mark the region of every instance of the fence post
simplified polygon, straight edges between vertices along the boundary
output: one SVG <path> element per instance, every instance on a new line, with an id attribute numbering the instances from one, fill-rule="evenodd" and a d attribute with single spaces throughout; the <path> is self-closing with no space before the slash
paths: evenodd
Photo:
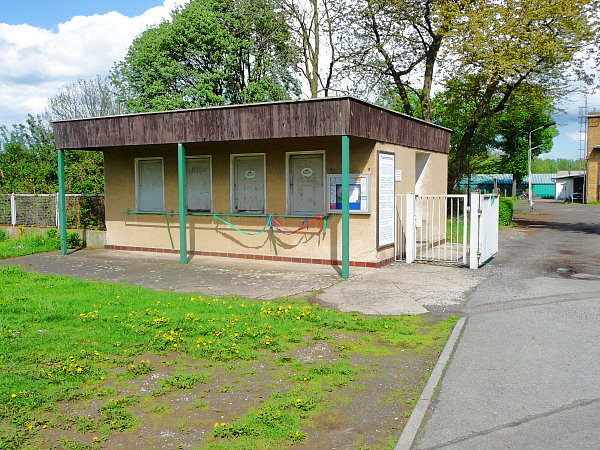
<path id="1" fill-rule="evenodd" d="M 59 214 L 60 214 L 59 207 L 59 193 L 57 193 L 55 197 L 55 224 L 57 229 L 58 229 L 60 225 Z"/>
<path id="2" fill-rule="evenodd" d="M 11 217 L 11 224 L 13 227 L 17 225 L 17 218 L 16 201 L 16 197 L 14 193 L 11 193 L 10 201 Z"/>
<path id="3" fill-rule="evenodd" d="M 409 192 L 406 196 L 406 228 L 405 232 L 406 238 L 406 263 L 410 264 L 414 262 L 416 249 L 415 248 L 416 244 L 415 239 L 415 194 Z"/>
<path id="4" fill-rule="evenodd" d="M 66 210 L 65 174 L 64 155 L 64 149 L 58 149 L 58 173 L 59 191 L 58 195 L 59 213 L 59 231 L 61 246 L 61 254 L 66 256 L 67 252 Z"/>
<path id="5" fill-rule="evenodd" d="M 479 240 L 480 218 L 480 194 L 473 192 L 469 194 L 470 196 L 470 243 L 469 247 L 470 257 L 469 265 L 470 269 L 477 269 L 479 266 Z"/>

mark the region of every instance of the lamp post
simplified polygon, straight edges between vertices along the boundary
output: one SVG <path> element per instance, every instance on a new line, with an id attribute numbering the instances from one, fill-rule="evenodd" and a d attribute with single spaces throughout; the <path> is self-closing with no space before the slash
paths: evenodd
<path id="1" fill-rule="evenodd" d="M 553 121 L 544 125 L 533 130 L 528 133 L 528 141 L 529 145 L 528 154 L 528 192 L 530 211 L 531 213 L 533 210 L 533 204 L 532 181 L 532 173 L 531 169 L 532 161 L 532 139 L 531 137 L 534 132 L 545 129 L 552 126 L 557 122 Z M 537 148 L 538 146 L 534 147 Z"/>

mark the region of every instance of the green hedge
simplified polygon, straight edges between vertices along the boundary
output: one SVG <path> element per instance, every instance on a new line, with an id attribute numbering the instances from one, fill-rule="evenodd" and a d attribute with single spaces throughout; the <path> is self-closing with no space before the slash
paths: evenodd
<path id="1" fill-rule="evenodd" d="M 508 226 L 512 224 L 513 212 L 514 206 L 512 198 L 500 198 L 499 209 L 499 224 L 502 226 Z"/>

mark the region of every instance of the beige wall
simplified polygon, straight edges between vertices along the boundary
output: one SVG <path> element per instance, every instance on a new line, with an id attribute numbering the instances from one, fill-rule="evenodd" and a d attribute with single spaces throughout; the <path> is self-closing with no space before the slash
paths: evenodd
<path id="1" fill-rule="evenodd" d="M 105 151 L 107 245 L 178 249 L 179 241 L 178 215 L 169 216 L 169 228 L 163 215 L 123 214 L 127 210 L 135 210 L 135 157 L 164 157 L 165 211 L 178 212 L 177 145 L 120 148 L 112 148 Z M 340 138 L 310 138 L 236 142 L 186 144 L 186 156 L 212 155 L 212 210 L 216 213 L 230 213 L 230 174 L 231 154 L 266 153 L 266 209 L 269 214 L 286 214 L 286 152 L 313 151 L 325 151 L 325 173 L 341 173 Z M 377 220 L 377 150 L 393 151 L 396 155 L 396 168 L 403 170 L 403 180 L 397 183 L 397 192 L 410 192 L 414 185 L 415 150 L 394 145 L 353 138 L 351 144 L 350 173 L 371 173 L 371 213 L 367 215 L 351 215 L 350 260 L 376 262 L 393 256 L 393 249 L 377 250 L 376 234 Z M 263 255 L 275 255 L 269 233 L 251 236 L 235 231 L 213 217 L 188 216 L 188 247 L 193 251 L 224 252 Z M 340 215 L 332 214 L 329 220 L 326 234 L 318 233 L 318 222 L 308 231 L 290 235 L 275 233 L 278 256 L 324 259 L 341 259 Z M 445 191 L 447 171 L 447 155 L 432 153 L 426 169 L 426 189 L 432 193 L 441 193 Z M 222 217 L 245 231 L 254 232 L 261 230 L 266 222 L 265 217 Z M 301 219 L 278 219 L 286 228 L 295 229 L 301 224 Z"/>
<path id="2" fill-rule="evenodd" d="M 587 201 L 596 201 L 600 200 L 599 192 L 600 176 L 600 150 L 594 150 L 593 148 L 600 145 L 600 113 L 592 113 L 599 115 L 596 117 L 588 117 L 588 134 L 587 138 L 588 146 L 588 158 L 589 162 L 588 169 L 588 177 L 587 184 L 588 188 L 587 197 Z"/>

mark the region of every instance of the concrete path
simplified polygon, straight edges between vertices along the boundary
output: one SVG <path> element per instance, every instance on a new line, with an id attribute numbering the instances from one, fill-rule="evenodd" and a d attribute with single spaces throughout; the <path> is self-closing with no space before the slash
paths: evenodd
<path id="1" fill-rule="evenodd" d="M 180 265 L 178 255 L 91 249 L 85 249 L 63 256 L 56 252 L 28 256 L 1 261 L 0 264 L 18 264 L 29 270 L 50 274 L 64 275 L 96 281 L 106 281 L 148 287 L 159 290 L 199 293 L 216 296 L 230 295 L 267 300 L 282 297 L 306 297 L 325 306 L 342 310 L 384 315 L 415 314 L 425 313 L 431 310 L 442 313 L 454 309 L 465 301 L 467 292 L 481 280 L 482 274 L 465 268 L 397 263 L 378 269 L 351 267 L 351 279 L 341 280 L 338 268 L 323 265 L 301 264 L 193 256 L 188 265 Z"/>
<path id="2" fill-rule="evenodd" d="M 600 449 L 600 207 L 538 201 L 535 206 L 535 214 L 517 215 L 518 221 L 525 228 L 502 230 L 500 244 L 501 252 L 491 265 L 480 270 L 489 275 L 471 294 L 462 311 L 469 319 L 441 384 L 437 400 L 432 404 L 413 448 L 474 449 Z"/>

